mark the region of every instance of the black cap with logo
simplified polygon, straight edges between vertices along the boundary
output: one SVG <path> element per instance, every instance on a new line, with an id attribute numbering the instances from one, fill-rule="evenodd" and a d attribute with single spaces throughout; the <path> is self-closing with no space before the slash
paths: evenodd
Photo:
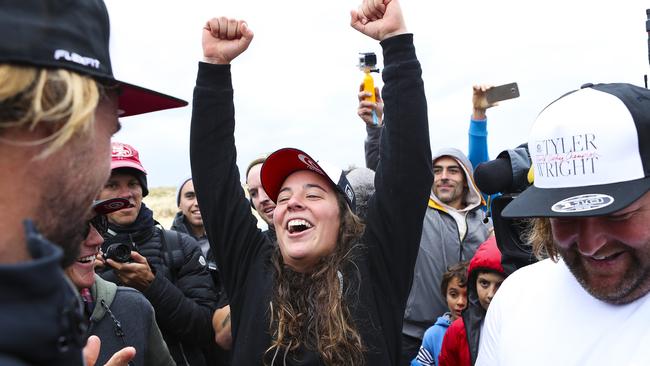
<path id="1" fill-rule="evenodd" d="M 0 0 L 0 63 L 18 64 L 49 68 L 62 68 L 90 76 L 103 84 L 118 86 L 120 90 L 119 105 L 122 117 L 166 109 L 180 107 L 187 105 L 186 101 L 121 81 L 116 80 L 113 75 L 109 52 L 110 23 L 107 10 L 103 0 Z"/>

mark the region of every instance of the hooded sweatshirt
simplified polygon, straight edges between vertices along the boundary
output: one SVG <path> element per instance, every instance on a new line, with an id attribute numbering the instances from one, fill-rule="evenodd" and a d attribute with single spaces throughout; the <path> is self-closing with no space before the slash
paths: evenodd
<path id="1" fill-rule="evenodd" d="M 439 366 L 469 366 L 475 363 L 478 351 L 481 326 L 485 317 L 486 311 L 479 302 L 476 283 L 479 272 L 492 271 L 507 276 L 501 263 L 501 254 L 498 248 L 494 237 L 490 237 L 477 250 L 468 267 L 467 285 L 468 291 L 468 308 L 463 311 L 462 317 L 453 322 L 444 337 L 439 359 Z"/>
<path id="2" fill-rule="evenodd" d="M 459 238 L 462 241 L 467 231 L 467 225 L 465 218 L 468 212 L 480 206 L 485 204 L 481 195 L 473 180 L 473 166 L 469 160 L 460 150 L 453 148 L 445 148 L 438 151 L 433 157 L 433 164 L 438 159 L 442 157 L 448 156 L 456 160 L 463 170 L 468 188 L 463 201 L 464 207 L 459 210 L 442 202 L 432 191 L 430 197 L 433 202 L 447 213 L 454 218 L 458 226 Z"/>
<path id="3" fill-rule="evenodd" d="M 447 148 L 438 151 L 433 157 L 433 161 L 443 156 L 449 156 L 458 161 L 464 172 L 468 186 L 465 209 L 456 210 L 442 203 L 432 193 L 424 220 L 419 250 L 414 272 L 413 280 L 404 317 L 403 333 L 411 337 L 422 339 L 425 331 L 432 326 L 438 315 L 448 311 L 446 300 L 438 289 L 441 282 L 442 276 L 449 266 L 471 258 L 480 244 L 487 239 L 491 230 L 491 223 L 485 220 L 484 213 L 481 209 L 482 199 L 472 177 L 472 166 L 468 159 L 459 149 Z"/>
<path id="4" fill-rule="evenodd" d="M 434 366 L 438 365 L 438 357 L 442 346 L 443 338 L 451 323 L 451 313 L 445 313 L 437 319 L 436 323 L 425 332 L 420 349 L 416 357 L 411 361 L 411 366 Z"/>

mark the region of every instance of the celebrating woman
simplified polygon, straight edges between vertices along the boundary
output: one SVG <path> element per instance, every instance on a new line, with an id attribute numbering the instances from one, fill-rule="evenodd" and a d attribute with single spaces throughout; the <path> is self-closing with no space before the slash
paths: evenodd
<path id="1" fill-rule="evenodd" d="M 417 255 L 424 213 L 432 179 L 427 113 L 420 66 L 416 57 L 411 35 L 407 33 L 397 0 L 377 4 L 369 0 L 352 13 L 351 27 L 381 42 L 384 53 L 384 88 L 385 114 L 380 159 L 375 178 L 376 193 L 369 203 L 365 224 L 354 214 L 355 194 L 343 173 L 297 149 L 281 149 L 270 155 L 261 169 L 262 187 L 277 205 L 273 217 L 278 243 L 273 243 L 259 231 L 240 184 L 233 136 L 235 124 L 230 62 L 249 47 L 253 34 L 245 22 L 221 17 L 208 21 L 203 32 L 204 62 L 200 63 L 194 97 L 190 148 L 193 177 L 207 232 L 231 302 L 233 339 L 232 362 L 236 365 L 398 365 L 402 318 Z"/>

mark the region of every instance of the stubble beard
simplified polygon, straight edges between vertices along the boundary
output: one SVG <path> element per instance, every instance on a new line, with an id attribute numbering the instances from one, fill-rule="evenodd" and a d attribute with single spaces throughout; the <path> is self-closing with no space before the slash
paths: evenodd
<path id="1" fill-rule="evenodd" d="M 568 249 L 556 248 L 572 274 L 584 289 L 595 298 L 610 304 L 619 305 L 627 304 L 636 300 L 650 292 L 650 243 L 647 243 L 645 247 L 649 251 L 645 254 L 637 250 L 630 249 L 631 262 L 616 284 L 608 286 L 601 286 L 597 279 L 590 275 L 586 268 L 579 252 L 575 244 Z"/>

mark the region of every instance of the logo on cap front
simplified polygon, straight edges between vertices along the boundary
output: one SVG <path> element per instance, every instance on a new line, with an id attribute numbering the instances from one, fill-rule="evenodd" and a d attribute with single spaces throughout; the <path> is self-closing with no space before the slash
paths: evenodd
<path id="1" fill-rule="evenodd" d="M 326 175 L 317 165 L 311 158 L 303 154 L 299 154 L 298 156 L 299 160 L 305 164 L 309 169 L 314 171 L 322 175 L 326 176 Z"/>
<path id="2" fill-rule="evenodd" d="M 555 203 L 551 208 L 552 211 L 559 213 L 570 213 L 590 211 L 600 209 L 609 206 L 614 202 L 614 198 L 608 195 L 602 194 L 584 194 L 567 198 Z"/>
<path id="3" fill-rule="evenodd" d="M 113 144 L 112 147 L 112 158 L 117 159 L 123 159 L 130 158 L 134 156 L 134 152 L 132 148 L 130 146 L 123 144 Z"/>

